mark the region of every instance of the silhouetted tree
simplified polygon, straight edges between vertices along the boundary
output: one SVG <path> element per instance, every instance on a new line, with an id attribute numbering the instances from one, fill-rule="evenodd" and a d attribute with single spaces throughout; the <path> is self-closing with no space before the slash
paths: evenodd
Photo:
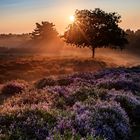
<path id="1" fill-rule="evenodd" d="M 79 47 L 89 47 L 92 51 L 92 57 L 94 57 L 95 52 L 95 48 L 105 47 L 118 48 L 123 49 L 124 45 L 128 42 L 126 38 L 126 33 L 117 25 L 122 21 L 120 20 L 121 16 L 114 12 L 115 13 L 107 13 L 102 10 L 98 8 L 94 9 L 96 10 L 76 10 L 75 13 L 75 21 L 71 24 L 69 25 L 67 30 L 64 34 L 64 37 L 66 42 Z"/>
<path id="2" fill-rule="evenodd" d="M 128 42 L 129 40 L 129 44 L 127 46 L 127 51 L 130 53 L 136 54 L 136 55 L 140 56 L 140 44 L 139 46 L 140 42 L 140 29 L 139 29 L 135 31 L 128 29 L 127 28 L 126 32 L 128 36 L 127 35 Z"/>
<path id="3" fill-rule="evenodd" d="M 128 29 L 125 31 L 127 35 L 134 35 L 136 33 L 132 30 Z"/>
<path id="4" fill-rule="evenodd" d="M 35 40 L 40 41 L 38 40 L 43 41 L 47 41 L 57 37 L 58 34 L 55 28 L 53 27 L 56 26 L 52 23 L 48 22 L 42 22 L 41 24 L 37 23 L 36 24 L 36 29 L 34 29 L 34 31 L 32 33 L 32 39 Z"/>
<path id="5" fill-rule="evenodd" d="M 139 28 L 136 32 L 135 30 L 135 35 L 138 36 L 140 36 L 140 30 Z"/>

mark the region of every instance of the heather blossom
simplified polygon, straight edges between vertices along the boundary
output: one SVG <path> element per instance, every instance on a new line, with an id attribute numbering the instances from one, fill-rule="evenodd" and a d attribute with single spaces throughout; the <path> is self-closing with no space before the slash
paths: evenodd
<path id="1" fill-rule="evenodd" d="M 132 138 L 131 136 L 134 123 L 135 122 L 136 126 L 140 121 L 140 99 L 139 95 L 140 89 L 140 71 L 135 68 L 117 68 L 113 69 L 108 69 L 95 73 L 91 72 L 77 73 L 56 77 L 47 77 L 38 81 L 32 86 L 30 86 L 24 82 L 15 81 L 9 82 L 4 85 L 1 90 L 1 94 L 4 95 L 13 94 L 9 99 L 7 95 L 0 106 L 0 138 L 15 139 L 20 139 L 57 140 L 118 140 L 128 140 Z M 14 94 L 19 93 L 21 94 Z"/>

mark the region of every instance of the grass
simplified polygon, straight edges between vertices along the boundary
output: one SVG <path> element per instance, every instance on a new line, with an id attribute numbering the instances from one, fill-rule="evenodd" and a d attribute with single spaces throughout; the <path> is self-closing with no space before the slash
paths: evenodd
<path id="1" fill-rule="evenodd" d="M 5 56 L 0 56 L 0 82 L 1 84 L 7 81 L 11 80 L 20 79 L 28 81 L 32 81 L 36 80 L 45 76 L 56 75 L 71 74 L 75 72 L 94 71 L 98 71 L 103 69 L 104 68 L 108 67 L 108 65 L 104 62 L 100 60 L 94 60 L 85 58 L 75 57 L 57 57 L 37 56 L 20 56 L 9 55 Z"/>

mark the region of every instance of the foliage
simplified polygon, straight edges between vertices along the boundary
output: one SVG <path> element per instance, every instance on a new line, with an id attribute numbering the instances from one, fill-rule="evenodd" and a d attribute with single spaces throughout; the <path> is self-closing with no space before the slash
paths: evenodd
<path id="1" fill-rule="evenodd" d="M 75 134 L 77 135 L 78 133 L 80 137 L 86 138 L 87 136 L 98 137 L 98 136 L 104 139 L 114 140 L 118 140 L 123 139 L 123 140 L 128 139 L 131 133 L 130 125 L 129 124 L 129 120 L 125 112 L 118 104 L 112 102 L 106 103 L 108 102 L 96 102 L 95 106 L 92 106 L 92 104 L 88 105 L 86 105 L 82 104 L 78 102 L 73 106 L 73 110 L 74 112 L 72 116 L 68 118 L 60 118 L 60 120 L 56 128 L 57 132 L 60 132 L 63 137 L 68 131 L 68 132 L 71 130 L 74 136 Z"/>
<path id="2" fill-rule="evenodd" d="M 95 106 L 96 110 L 97 108 L 96 115 L 94 115 L 94 125 L 97 132 L 95 133 L 98 135 L 104 136 L 105 138 L 113 140 L 118 140 L 122 139 L 125 140 L 129 139 L 130 135 L 131 135 L 131 131 L 129 123 L 129 119 L 126 113 L 119 105 L 114 102 L 110 102 L 112 103 L 100 103 Z"/>
<path id="3" fill-rule="evenodd" d="M 38 89 L 42 89 L 48 86 L 67 86 L 71 84 L 72 82 L 73 84 L 73 79 L 71 78 L 66 77 L 62 76 L 60 77 L 56 79 L 55 79 L 52 77 L 48 77 L 41 79 L 35 83 L 35 87 Z"/>
<path id="4" fill-rule="evenodd" d="M 20 93 L 26 89 L 28 85 L 27 82 L 19 80 L 15 81 L 12 81 L 8 82 L 2 87 L 1 92 L 3 94 L 10 94 L 11 95 L 16 93 Z"/>
<path id="5" fill-rule="evenodd" d="M 98 8 L 94 9 L 96 10 L 76 10 L 75 13 L 75 19 L 74 23 L 69 25 L 68 30 L 64 33 L 64 37 L 67 43 L 73 44 L 79 47 L 90 47 L 88 48 L 92 49 L 93 55 L 94 58 L 94 54 L 95 48 L 100 47 L 101 47 L 121 48 L 122 49 L 123 47 L 127 42 L 125 31 L 124 31 L 120 28 L 118 24 L 122 21 L 120 20 L 121 16 L 114 12 L 115 13 L 107 13 L 102 10 Z"/>
<path id="6" fill-rule="evenodd" d="M 69 78 L 68 79 L 68 75 L 67 77 L 62 76 L 64 77 L 59 77 L 56 82 L 57 82 L 57 85 L 62 86 L 67 86 L 71 84 L 72 82 L 73 84 L 73 79 Z"/>
<path id="7" fill-rule="evenodd" d="M 54 79 L 52 78 L 44 78 L 40 80 L 35 83 L 35 87 L 38 89 L 42 89 L 46 87 L 47 86 L 54 86 L 56 83 Z"/>
<path id="8" fill-rule="evenodd" d="M 131 134 L 134 136 L 134 134 L 139 136 L 139 134 L 135 134 L 134 130 L 134 123 L 136 124 L 136 128 L 140 123 L 140 107 L 139 86 L 139 79 L 140 73 L 139 68 L 135 67 L 131 68 L 122 68 L 108 69 L 95 73 L 91 72 L 81 73 L 77 73 L 70 75 L 60 76 L 55 78 L 46 77 L 44 81 L 42 80 L 35 83 L 39 83 L 39 87 L 35 84 L 33 88 L 29 88 L 29 87 L 20 94 L 13 94 L 11 98 L 8 96 L 6 100 L 0 105 L 0 139 L 18 139 L 25 140 L 23 139 L 53 140 L 57 139 L 64 140 L 72 140 L 70 139 L 79 140 L 95 140 L 105 140 L 103 139 L 112 140 L 128 140 L 132 139 Z M 105 84 L 108 86 L 100 86 Z M 111 81 L 108 85 L 107 83 Z"/>
<path id="9" fill-rule="evenodd" d="M 41 24 L 37 23 L 36 24 L 36 29 L 34 29 L 34 31 L 32 33 L 32 39 L 35 40 L 40 41 L 38 40 L 43 41 L 49 41 L 51 39 L 56 38 L 58 34 L 54 27 L 55 25 L 52 23 L 48 22 L 44 21 L 46 22 L 43 21 Z"/>
<path id="10" fill-rule="evenodd" d="M 7 138 L 11 140 L 18 139 L 22 139 L 20 140 L 27 139 L 35 139 L 42 140 L 46 138 L 49 134 L 49 131 L 52 127 L 56 121 L 55 117 L 46 112 L 44 112 L 40 110 L 28 110 L 24 112 L 17 112 L 17 113 L 12 115 L 0 116 L 0 126 L 1 134 L 6 135 Z"/>
<path id="11" fill-rule="evenodd" d="M 140 122 L 140 116 L 139 118 L 140 108 L 139 110 L 140 105 L 140 101 L 139 97 L 135 96 L 130 92 L 118 91 L 109 91 L 111 92 L 107 95 L 109 100 L 110 97 L 110 100 L 113 100 L 119 103 L 120 103 L 121 107 L 126 111 L 129 117 L 132 122 L 138 122 L 136 121 Z"/>
<path id="12" fill-rule="evenodd" d="M 78 101 L 81 101 L 82 102 L 89 98 L 99 99 L 98 98 L 98 96 L 94 90 L 95 89 L 90 88 L 86 88 L 88 87 L 84 88 L 83 87 L 74 92 L 67 98 L 66 99 L 66 105 L 72 106 L 73 105 Z"/>
<path id="13" fill-rule="evenodd" d="M 139 47 L 140 41 L 140 29 L 139 29 L 135 31 L 128 29 L 127 28 L 126 32 L 128 35 L 127 36 L 129 43 L 127 46 L 127 51 L 130 53 L 135 54 L 139 56 L 140 56 L 140 45 Z"/>

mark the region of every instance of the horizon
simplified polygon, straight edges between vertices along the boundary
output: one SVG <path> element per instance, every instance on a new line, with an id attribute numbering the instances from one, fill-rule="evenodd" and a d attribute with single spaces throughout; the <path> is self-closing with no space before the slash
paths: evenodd
<path id="1" fill-rule="evenodd" d="M 0 33 L 13 33 L 17 34 L 24 33 L 28 33 L 32 32 L 35 27 L 35 23 L 37 22 L 46 21 L 53 22 L 55 25 L 57 31 L 61 34 L 65 31 L 66 27 L 71 23 L 69 17 L 73 15 L 76 9 L 90 9 L 101 8 L 101 9 L 106 11 L 107 12 L 117 12 L 122 18 L 121 17 L 122 22 L 120 24 L 121 27 L 126 30 L 126 29 L 130 29 L 135 31 L 140 28 L 139 9 L 140 1 L 138 0 L 131 1 L 131 0 L 124 1 L 118 0 L 119 1 L 111 0 L 86 0 L 88 1 L 82 0 L 71 0 L 66 1 L 62 0 L 61 1 L 55 0 L 27 0 L 23 1 L 15 0 L 9 1 L 11 0 L 3 0 L 1 1 L 0 2 L 0 18 L 2 19 L 0 23 Z"/>

